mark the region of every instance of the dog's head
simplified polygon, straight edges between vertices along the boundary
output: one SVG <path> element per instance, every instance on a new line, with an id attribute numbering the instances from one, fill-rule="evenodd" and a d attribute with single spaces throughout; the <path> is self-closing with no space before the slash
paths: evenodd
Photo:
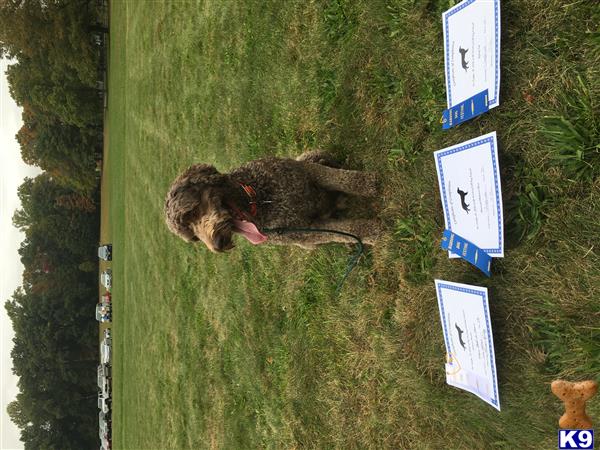
<path id="1" fill-rule="evenodd" d="M 236 214 L 232 207 L 235 202 L 235 194 L 238 188 L 229 179 L 227 175 L 221 174 L 211 165 L 203 164 L 197 164 L 190 167 L 175 180 L 166 196 L 164 209 L 166 222 L 170 230 L 188 242 L 202 241 L 212 252 L 224 252 L 234 247 L 232 238 L 234 232 L 238 232 L 252 242 L 257 243 L 262 237 L 254 225 L 249 222 L 243 222 Z"/>
<path id="2" fill-rule="evenodd" d="M 166 222 L 170 230 L 188 242 L 202 241 L 211 251 L 218 252 L 227 250 L 233 247 L 232 240 L 233 224 L 230 209 L 223 203 L 224 191 L 227 185 L 227 178 L 216 170 L 213 166 L 205 164 L 197 164 L 190 167 L 179 176 L 173 183 L 166 196 L 164 209 Z"/>

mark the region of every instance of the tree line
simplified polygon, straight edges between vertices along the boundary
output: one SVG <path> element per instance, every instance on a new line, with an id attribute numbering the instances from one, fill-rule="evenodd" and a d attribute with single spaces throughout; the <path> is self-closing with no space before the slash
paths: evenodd
<path id="1" fill-rule="evenodd" d="M 78 0 L 4 0 L 0 5 L 0 57 L 15 59 L 6 72 L 11 95 L 22 110 L 23 125 L 17 135 L 23 160 L 42 169 L 42 175 L 24 180 L 18 191 L 22 207 L 13 215 L 13 224 L 26 235 L 18 251 L 24 267 L 23 283 L 4 304 L 14 328 L 13 371 L 18 377 L 19 394 L 6 410 L 19 429 L 26 449 L 85 449 L 98 447 L 98 421 L 96 371 L 98 360 L 98 328 L 93 311 L 98 295 L 98 262 L 96 251 L 99 237 L 98 182 L 96 167 L 102 148 L 102 100 L 97 84 L 103 64 L 100 45 L 102 26 L 98 24 L 98 3 Z"/>

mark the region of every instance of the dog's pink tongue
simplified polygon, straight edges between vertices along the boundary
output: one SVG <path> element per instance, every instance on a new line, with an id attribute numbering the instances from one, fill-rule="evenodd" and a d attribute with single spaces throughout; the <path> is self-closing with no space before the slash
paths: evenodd
<path id="1" fill-rule="evenodd" d="M 235 231 L 236 231 L 246 238 L 249 241 L 253 244 L 260 244 L 264 242 L 268 239 L 267 236 L 263 235 L 254 224 L 254 223 L 247 221 L 234 220 Z"/>

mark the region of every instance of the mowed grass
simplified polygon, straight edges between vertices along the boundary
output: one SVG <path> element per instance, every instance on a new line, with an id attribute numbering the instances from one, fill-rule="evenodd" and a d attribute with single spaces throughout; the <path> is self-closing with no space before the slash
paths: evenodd
<path id="1" fill-rule="evenodd" d="M 158 2 L 129 0 L 112 2 L 109 98 L 108 209 L 114 253 L 114 382 L 113 441 L 117 449 L 370 448 L 554 448 L 561 405 L 548 388 L 553 378 L 596 379 L 600 370 L 600 290 L 598 142 L 599 42 L 600 15 L 596 1 L 516 0 L 502 2 L 502 82 L 500 107 L 449 132 L 441 132 L 439 120 L 445 101 L 440 13 L 455 3 L 447 0 L 199 1 Z M 379 245 L 366 253 L 338 296 L 334 294 L 352 250 L 334 244 L 309 253 L 296 248 L 254 247 L 241 241 L 229 255 L 214 255 L 199 246 L 188 245 L 168 232 L 161 213 L 165 194 L 176 174 L 194 162 L 210 162 L 224 171 L 262 155 L 294 156 L 313 148 L 327 149 L 350 167 L 377 171 L 385 182 L 381 211 L 387 230 Z M 459 261 L 450 261 L 438 247 L 443 224 L 432 151 L 494 130 L 498 132 L 508 246 L 504 260 L 495 261 L 491 280 Z M 502 409 L 500 413 L 473 396 L 445 385 L 445 354 L 433 278 L 488 286 Z M 563 141 L 578 146 L 565 165 Z M 600 401 L 594 400 L 587 410 L 600 421 Z"/>

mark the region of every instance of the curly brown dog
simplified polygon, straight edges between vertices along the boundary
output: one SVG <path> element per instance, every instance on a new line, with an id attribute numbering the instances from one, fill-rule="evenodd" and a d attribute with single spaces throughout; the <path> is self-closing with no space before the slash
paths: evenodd
<path id="1" fill-rule="evenodd" d="M 313 249 L 316 245 L 331 242 L 355 242 L 352 237 L 324 232 L 287 232 L 283 230 L 303 228 L 334 230 L 359 236 L 365 244 L 373 244 L 380 231 L 380 223 L 378 219 L 349 217 L 342 205 L 346 197 L 363 197 L 362 203 L 370 203 L 364 198 L 375 197 L 378 191 L 377 177 L 371 173 L 336 168 L 334 163 L 320 153 L 308 152 L 295 159 L 269 157 L 250 162 L 226 174 L 221 174 L 211 165 L 197 164 L 190 167 L 174 181 L 166 197 L 164 210 L 168 227 L 171 231 L 187 241 L 202 241 L 212 252 L 222 252 L 233 248 L 233 233 L 240 234 L 253 244 L 268 243 L 300 246 Z"/>

